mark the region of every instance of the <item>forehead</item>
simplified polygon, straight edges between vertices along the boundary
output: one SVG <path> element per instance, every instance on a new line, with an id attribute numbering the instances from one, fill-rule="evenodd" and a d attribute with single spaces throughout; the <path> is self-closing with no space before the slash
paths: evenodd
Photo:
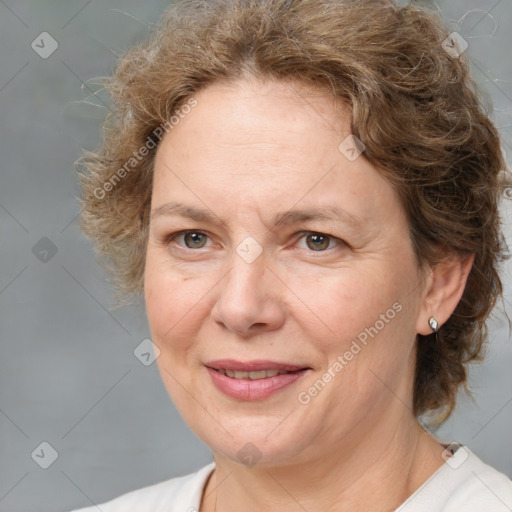
<path id="1" fill-rule="evenodd" d="M 177 202 L 204 206 L 209 204 L 214 211 L 222 208 L 237 212 L 257 209 L 263 217 L 271 204 L 275 204 L 275 211 L 290 208 L 300 202 L 301 207 L 319 206 L 326 204 L 339 206 L 358 217 L 370 217 L 373 211 L 390 207 L 397 199 L 391 187 L 374 167 L 362 155 L 354 160 L 348 159 L 340 146 L 351 133 L 351 119 L 349 109 L 322 89 L 304 88 L 297 84 L 272 81 L 263 82 L 253 81 L 230 84 L 216 84 L 205 89 L 195 96 L 197 104 L 163 139 L 157 151 L 153 197 L 153 206 L 158 207 L 165 202 Z"/>
<path id="2" fill-rule="evenodd" d="M 332 132 L 335 143 L 342 135 L 346 137 L 351 131 L 350 109 L 323 89 L 312 87 L 302 83 L 251 79 L 230 83 L 214 83 L 194 96 L 197 105 L 180 119 L 179 123 L 167 134 L 159 149 L 167 143 L 188 150 L 189 154 L 198 151 L 213 151 L 223 145 L 228 149 L 236 147 L 254 151 L 265 150 L 267 155 L 278 146 L 281 151 L 291 149 L 298 155 L 303 148 L 297 145 L 298 141 L 311 142 L 318 138 L 317 133 L 324 137 L 325 132 Z M 325 140 L 326 144 L 332 144 L 333 140 Z M 226 159 L 235 155 L 226 153 Z"/>

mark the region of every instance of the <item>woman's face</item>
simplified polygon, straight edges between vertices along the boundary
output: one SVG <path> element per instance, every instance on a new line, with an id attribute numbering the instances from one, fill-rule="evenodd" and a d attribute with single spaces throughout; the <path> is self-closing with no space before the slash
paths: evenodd
<path id="1" fill-rule="evenodd" d="M 406 216 L 393 189 L 350 141 L 349 113 L 320 91 L 309 92 L 297 85 L 274 82 L 243 81 L 237 85 L 212 85 L 196 96 L 197 104 L 162 140 L 155 161 L 152 209 L 145 278 L 145 299 L 153 341 L 161 351 L 157 360 L 165 386 L 186 423 L 216 452 L 243 463 L 259 462 L 274 465 L 320 458 L 379 432 L 392 431 L 405 417 L 410 420 L 417 326 L 425 298 L 425 286 L 414 256 Z"/>

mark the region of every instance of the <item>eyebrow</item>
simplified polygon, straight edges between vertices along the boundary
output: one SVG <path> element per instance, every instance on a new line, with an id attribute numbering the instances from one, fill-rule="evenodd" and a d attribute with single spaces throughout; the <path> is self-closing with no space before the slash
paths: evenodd
<path id="1" fill-rule="evenodd" d="M 327 220 L 341 222 L 357 228 L 363 224 L 363 220 L 336 206 L 328 206 L 317 209 L 313 208 L 307 209 L 296 209 L 280 212 L 275 215 L 272 221 L 272 226 L 276 227 L 309 221 Z M 158 207 L 151 212 L 151 219 L 167 216 L 179 216 L 191 219 L 198 222 L 202 222 L 214 224 L 223 224 L 227 225 L 227 223 L 209 210 L 190 207 L 177 202 L 169 202 Z"/>

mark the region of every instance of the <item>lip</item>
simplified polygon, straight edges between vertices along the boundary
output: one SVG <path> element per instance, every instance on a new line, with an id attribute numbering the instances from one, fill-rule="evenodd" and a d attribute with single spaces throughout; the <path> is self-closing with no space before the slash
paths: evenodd
<path id="1" fill-rule="evenodd" d="M 227 396 L 240 400 L 247 401 L 263 400 L 286 388 L 302 377 L 311 368 L 272 361 L 256 360 L 245 362 L 230 360 L 217 360 L 209 362 L 205 365 L 215 387 Z M 256 380 L 246 379 L 236 379 L 220 373 L 218 369 L 242 371 L 278 370 L 294 372 Z"/>
<path id="2" fill-rule="evenodd" d="M 272 370 L 295 371 L 307 368 L 306 366 L 301 366 L 267 360 L 254 360 L 246 362 L 239 361 L 228 359 L 224 359 L 211 361 L 205 364 L 208 368 L 240 371 L 251 371 Z"/>

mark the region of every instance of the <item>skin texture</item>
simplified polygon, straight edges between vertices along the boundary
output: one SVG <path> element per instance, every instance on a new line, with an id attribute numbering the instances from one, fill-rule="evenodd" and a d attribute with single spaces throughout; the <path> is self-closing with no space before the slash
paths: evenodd
<path id="1" fill-rule="evenodd" d="M 245 510 L 314 511 L 394 510 L 442 464 L 442 446 L 419 426 L 411 411 L 416 333 L 429 334 L 428 318 L 434 314 L 441 326 L 453 311 L 463 291 L 472 260 L 451 257 L 434 269 L 420 271 L 411 244 L 407 219 L 395 191 L 363 155 L 351 162 L 337 148 L 350 133 L 350 111 L 320 90 L 309 90 L 299 84 L 246 79 L 235 84 L 214 84 L 197 95 L 197 106 L 163 139 L 156 155 L 152 202 L 153 215 L 150 225 L 145 278 L 146 307 L 153 340 L 161 352 L 157 360 L 164 384 L 185 422 L 212 449 L 217 467 L 207 485 L 200 512 Z M 265 400 L 245 401 L 228 397 L 216 389 L 204 365 L 210 360 L 227 358 L 242 361 L 264 359 L 311 367 L 303 377 Z M 310 388 L 351 346 L 354 339 L 398 303 L 402 309 L 305 405 L 299 402 L 297 394 Z M 317 220 L 272 227 L 275 214 L 298 208 L 324 209 L 331 205 L 342 209 L 358 222 Z M 214 223 L 163 213 L 162 205 L 172 202 L 210 211 Z M 262 254 L 248 264 L 235 249 L 249 235 L 262 247 Z M 241 463 L 237 454 L 249 442 L 257 448 L 258 463 L 250 468 Z M 201 237 L 169 236 L 182 230 L 205 233 Z M 315 244 L 312 235 L 331 235 Z"/>

